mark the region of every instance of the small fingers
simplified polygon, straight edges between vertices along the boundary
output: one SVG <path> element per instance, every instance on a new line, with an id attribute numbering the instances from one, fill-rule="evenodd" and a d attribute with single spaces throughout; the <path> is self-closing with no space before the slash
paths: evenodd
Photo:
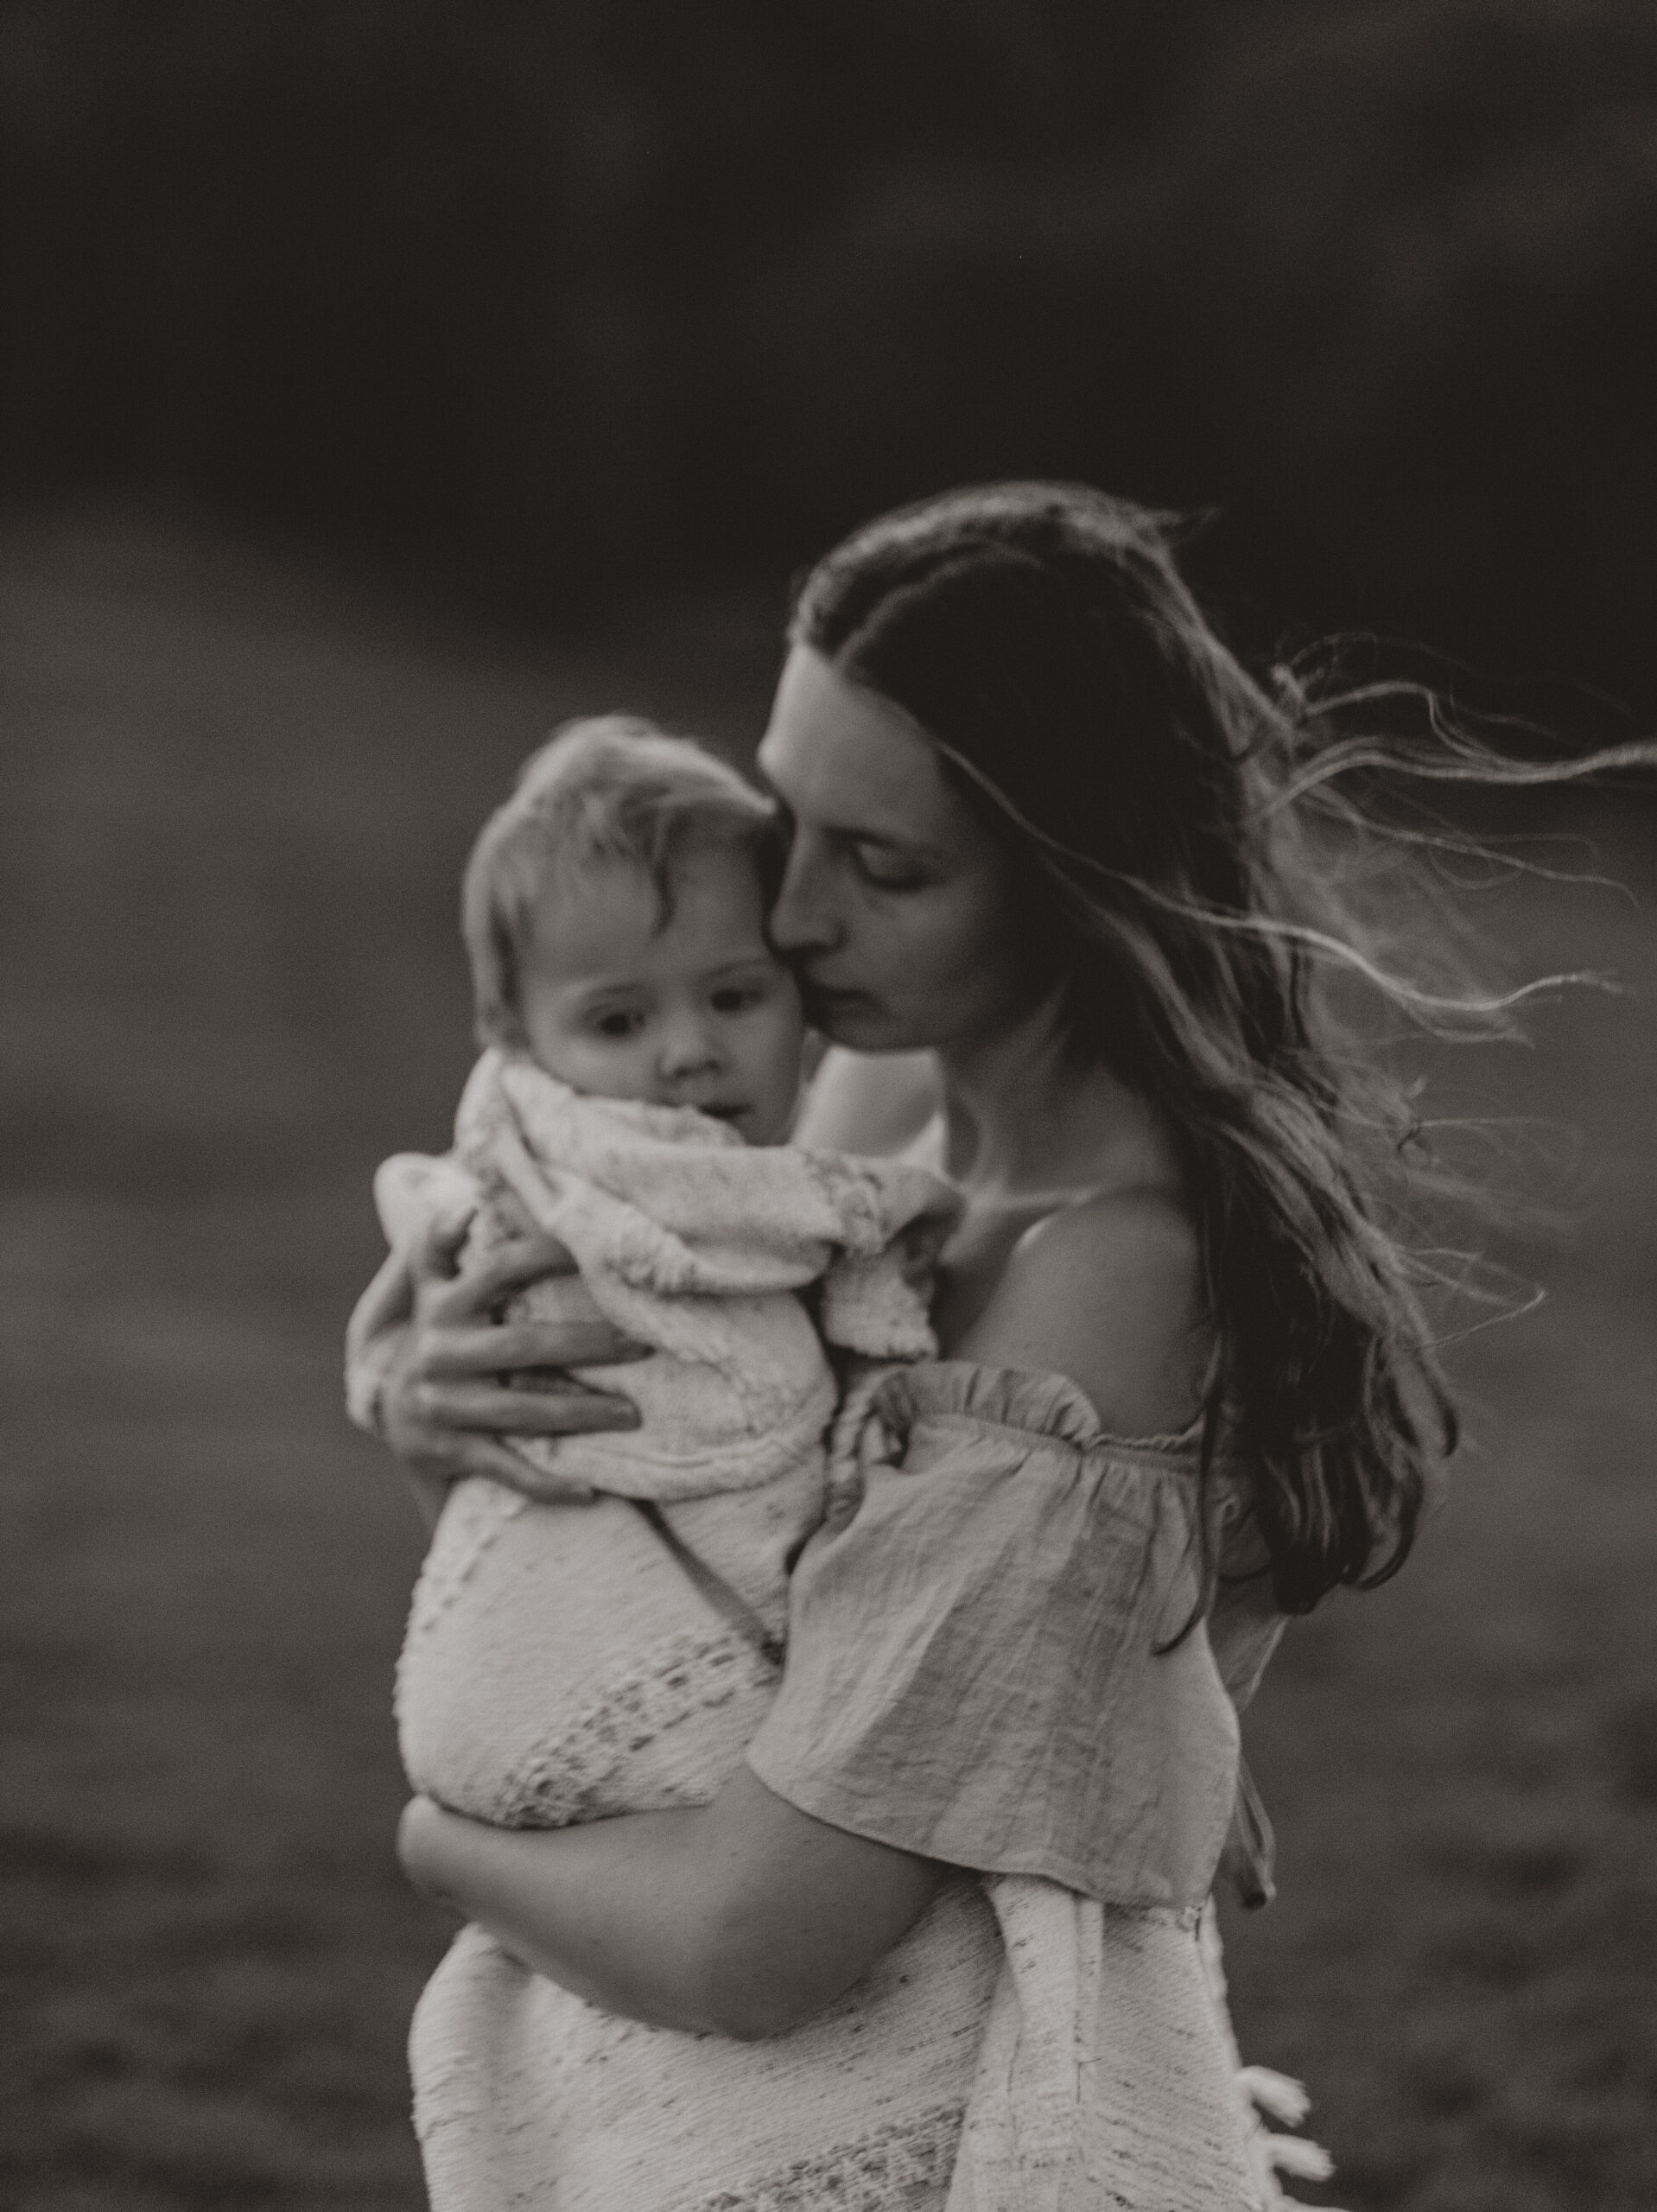
<path id="1" fill-rule="evenodd" d="M 592 1392 L 573 1385 L 556 1390 L 521 1391 L 484 1382 L 425 1380 L 413 1387 L 413 1410 L 424 1426 L 468 1432 L 483 1431 L 530 1435 L 557 1435 L 632 1429 L 640 1426 L 638 1410 L 624 1398 Z"/>

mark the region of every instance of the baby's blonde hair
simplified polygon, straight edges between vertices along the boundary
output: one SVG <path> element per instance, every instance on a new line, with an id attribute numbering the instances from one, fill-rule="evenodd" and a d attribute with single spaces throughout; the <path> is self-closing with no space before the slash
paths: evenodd
<path id="1" fill-rule="evenodd" d="M 612 714 L 567 723 L 524 763 L 511 797 L 486 822 L 467 861 L 462 886 L 462 931 L 472 969 L 477 1035 L 483 1044 L 512 1046 L 524 1041 L 518 999 L 522 962 L 531 941 L 537 904 L 552 881 L 604 866 L 629 865 L 649 877 L 657 897 L 660 925 L 671 918 L 676 872 L 688 851 L 731 843 L 750 850 L 769 893 L 778 846 L 775 807 L 733 768 L 693 741 L 668 735 L 644 719 Z"/>

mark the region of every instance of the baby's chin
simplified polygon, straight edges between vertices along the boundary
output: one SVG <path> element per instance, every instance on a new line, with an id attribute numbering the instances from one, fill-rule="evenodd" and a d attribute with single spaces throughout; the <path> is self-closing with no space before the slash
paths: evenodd
<path id="1" fill-rule="evenodd" d="M 784 1142 L 793 1119 L 793 1110 L 780 1117 L 754 1106 L 740 1104 L 728 1107 L 704 1107 L 699 1109 L 710 1117 L 734 1129 L 750 1147 L 762 1147 Z"/>

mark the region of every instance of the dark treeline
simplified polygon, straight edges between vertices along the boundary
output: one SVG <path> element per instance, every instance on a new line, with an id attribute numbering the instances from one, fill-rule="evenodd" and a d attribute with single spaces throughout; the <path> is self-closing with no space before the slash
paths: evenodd
<path id="1" fill-rule="evenodd" d="M 1362 624 L 1416 635 L 1504 671 L 1554 670 L 1647 705 L 1657 496 L 1650 397 L 1657 384 L 1657 16 L 1634 0 L 14 0 L 0 7 L 0 249 L 10 333 L 0 365 L 0 472 L 19 495 L 82 488 L 181 494 L 328 538 L 448 552 L 554 616 L 588 584 L 784 569 L 867 510 L 948 481 L 1015 472 L 1082 475 L 1160 502 L 1221 510 L 1210 556 L 1246 588 L 1261 626 Z"/>

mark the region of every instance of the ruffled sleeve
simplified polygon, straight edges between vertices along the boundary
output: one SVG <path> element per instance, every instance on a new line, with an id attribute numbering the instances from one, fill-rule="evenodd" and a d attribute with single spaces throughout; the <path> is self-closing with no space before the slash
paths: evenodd
<path id="1" fill-rule="evenodd" d="M 765 1786 L 817 1819 L 898 1847 L 984 1872 L 1037 1874 L 1108 1903 L 1195 1905 L 1208 1893 L 1232 1808 L 1238 1753 L 1236 1720 L 1202 1621 L 1166 1649 L 1201 1604 L 1199 1504 L 1194 1455 L 1159 1443 L 1127 1444 L 1105 1436 L 1088 1401 L 1062 1378 L 939 1363 L 886 1375 L 862 1427 L 883 1440 L 867 1459 L 854 1509 L 832 1517 L 807 1547 L 794 1578 L 785 1681 L 747 1756 Z"/>

